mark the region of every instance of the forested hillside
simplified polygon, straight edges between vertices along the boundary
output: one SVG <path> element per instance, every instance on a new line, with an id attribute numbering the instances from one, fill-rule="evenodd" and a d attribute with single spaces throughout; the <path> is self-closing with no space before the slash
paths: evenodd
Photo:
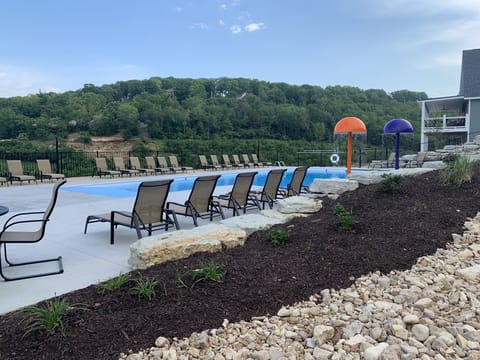
<path id="1" fill-rule="evenodd" d="M 63 93 L 40 93 L 23 97 L 0 98 L 0 139 L 51 140 L 54 131 L 61 140 L 71 133 L 81 134 L 81 138 L 88 143 L 90 136 L 109 136 L 119 133 L 126 139 L 138 138 L 144 141 L 194 139 L 200 140 L 245 139 L 302 140 L 327 144 L 333 142 L 333 129 L 336 122 L 344 116 L 357 116 L 366 123 L 368 130 L 367 145 L 378 146 L 382 144 L 382 128 L 389 119 L 401 117 L 410 120 L 416 130 L 415 140 L 418 145 L 420 111 L 416 101 L 428 98 L 426 93 L 401 90 L 390 94 L 378 89 L 362 90 L 358 88 L 345 86 L 330 86 L 325 88 L 307 85 L 300 86 L 240 78 L 196 79 L 159 78 L 155 77 L 147 80 L 120 81 L 112 85 L 95 86 L 87 83 L 82 89 Z"/>

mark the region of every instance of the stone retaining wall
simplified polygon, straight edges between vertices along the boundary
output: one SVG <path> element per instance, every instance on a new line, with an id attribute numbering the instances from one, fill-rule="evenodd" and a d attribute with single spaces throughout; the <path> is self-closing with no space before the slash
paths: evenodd
<path id="1" fill-rule="evenodd" d="M 267 229 L 276 224 L 284 223 L 296 217 L 319 211 L 322 206 L 321 200 L 300 196 L 279 200 L 275 210 L 263 210 L 256 214 L 248 214 L 225 219 L 217 223 L 212 223 L 187 230 L 180 230 L 162 233 L 140 239 L 130 246 L 130 257 L 127 263 L 134 268 L 144 269 L 150 266 L 172 260 L 176 260 L 187 257 L 197 252 L 213 252 L 232 247 L 243 245 L 249 234 L 260 229 Z"/>

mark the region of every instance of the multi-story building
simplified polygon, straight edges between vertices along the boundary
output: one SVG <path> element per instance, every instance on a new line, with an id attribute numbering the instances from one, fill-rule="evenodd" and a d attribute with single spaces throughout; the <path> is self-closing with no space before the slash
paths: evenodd
<path id="1" fill-rule="evenodd" d="M 425 151 L 429 150 L 428 145 L 429 137 L 435 136 L 444 138 L 444 143 L 455 145 L 473 141 L 474 137 L 480 134 L 480 49 L 463 50 L 462 59 L 461 74 L 459 95 L 428 99 L 419 102 L 421 109 L 421 144 L 420 151 Z"/>

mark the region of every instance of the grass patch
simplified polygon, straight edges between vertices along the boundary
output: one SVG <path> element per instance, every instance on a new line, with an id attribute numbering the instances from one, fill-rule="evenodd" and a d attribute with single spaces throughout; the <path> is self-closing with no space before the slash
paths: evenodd
<path id="1" fill-rule="evenodd" d="M 135 284 L 130 290 L 131 293 L 138 296 L 140 298 L 151 300 L 155 297 L 156 293 L 155 292 L 155 288 L 158 283 L 158 281 L 154 280 L 140 278 L 134 280 Z"/>
<path id="2" fill-rule="evenodd" d="M 98 291 L 99 293 L 103 294 L 107 292 L 112 292 L 116 291 L 122 287 L 122 286 L 130 281 L 131 281 L 131 275 L 127 273 L 125 273 L 113 278 L 108 280 L 104 282 L 97 285 Z"/>
<path id="3" fill-rule="evenodd" d="M 222 282 L 223 278 L 222 267 L 211 260 L 206 264 L 202 264 L 200 268 L 194 270 L 193 274 L 193 278 L 196 282 L 205 281 L 209 281 Z"/>
<path id="4" fill-rule="evenodd" d="M 471 182 L 473 176 L 474 170 L 474 162 L 463 156 L 455 156 L 452 160 L 448 162 L 448 166 L 441 171 L 441 179 L 443 183 L 448 184 L 453 184 L 459 186 L 464 183 Z"/>

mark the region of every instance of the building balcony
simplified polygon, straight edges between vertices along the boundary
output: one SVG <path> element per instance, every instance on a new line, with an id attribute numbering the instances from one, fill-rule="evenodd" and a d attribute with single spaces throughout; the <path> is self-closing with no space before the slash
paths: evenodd
<path id="1" fill-rule="evenodd" d="M 445 115 L 441 117 L 433 117 L 425 119 L 423 124 L 425 133 L 438 132 L 451 132 L 468 131 L 468 127 L 467 116 L 447 116 Z"/>

